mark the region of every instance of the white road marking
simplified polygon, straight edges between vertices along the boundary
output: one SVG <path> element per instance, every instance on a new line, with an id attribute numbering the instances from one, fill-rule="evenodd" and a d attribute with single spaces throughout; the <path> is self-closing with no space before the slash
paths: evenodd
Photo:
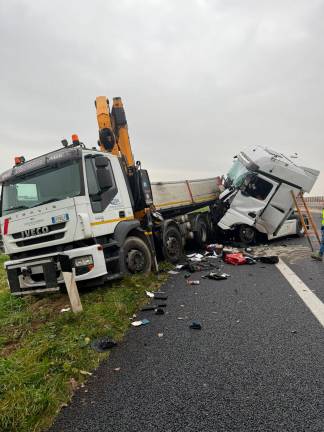
<path id="1" fill-rule="evenodd" d="M 293 271 L 279 258 L 279 263 L 275 265 L 289 283 L 303 301 L 320 323 L 324 328 L 324 305 L 321 301 Z"/>

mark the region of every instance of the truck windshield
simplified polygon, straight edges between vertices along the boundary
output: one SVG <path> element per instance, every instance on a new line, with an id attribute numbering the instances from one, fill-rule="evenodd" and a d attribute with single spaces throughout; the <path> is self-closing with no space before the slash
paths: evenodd
<path id="1" fill-rule="evenodd" d="M 22 177 L 14 178 L 3 184 L 2 191 L 2 215 L 6 215 L 14 212 L 39 206 L 48 203 L 80 195 L 82 190 L 80 168 L 80 161 L 71 161 L 61 166 L 48 168 L 39 172 L 34 172 L 30 174 L 26 174 Z"/>
<path id="2" fill-rule="evenodd" d="M 245 178 L 250 172 L 239 160 L 236 160 L 228 173 L 228 177 L 227 178 L 229 182 L 232 187 L 239 187 L 242 185 Z"/>

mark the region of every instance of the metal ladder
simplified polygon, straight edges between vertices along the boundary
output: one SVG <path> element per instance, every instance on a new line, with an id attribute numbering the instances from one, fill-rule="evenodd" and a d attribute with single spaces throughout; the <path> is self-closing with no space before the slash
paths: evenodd
<path id="1" fill-rule="evenodd" d="M 319 244 L 321 243 L 321 239 L 318 230 L 311 213 L 309 209 L 301 192 L 296 196 L 292 190 L 291 192 L 294 203 L 301 223 L 304 229 L 306 237 L 310 246 L 311 250 L 314 251 L 314 241 Z M 308 223 L 304 220 L 307 218 Z"/>

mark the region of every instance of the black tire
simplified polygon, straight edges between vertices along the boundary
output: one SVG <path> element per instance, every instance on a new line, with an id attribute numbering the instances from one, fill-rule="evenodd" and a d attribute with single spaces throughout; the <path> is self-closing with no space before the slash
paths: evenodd
<path id="1" fill-rule="evenodd" d="M 238 233 L 239 241 L 247 245 L 250 245 L 255 243 L 256 239 L 256 231 L 254 227 L 247 225 L 241 225 L 238 230 Z"/>
<path id="2" fill-rule="evenodd" d="M 172 263 L 177 263 L 182 256 L 182 239 L 181 234 L 178 228 L 174 225 L 169 225 L 165 230 L 163 234 L 163 242 L 162 249 L 163 257 L 168 261 Z"/>
<path id="3" fill-rule="evenodd" d="M 131 236 L 126 239 L 123 247 L 124 251 L 124 257 L 125 269 L 128 274 L 143 273 L 148 273 L 151 271 L 152 263 L 152 258 L 150 250 L 146 243 L 140 238 L 135 236 Z"/>
<path id="4" fill-rule="evenodd" d="M 206 245 L 208 237 L 208 228 L 207 223 L 203 217 L 199 217 L 196 222 L 195 232 L 194 233 L 194 237 L 195 241 L 198 246 L 198 247 L 202 248 Z"/>

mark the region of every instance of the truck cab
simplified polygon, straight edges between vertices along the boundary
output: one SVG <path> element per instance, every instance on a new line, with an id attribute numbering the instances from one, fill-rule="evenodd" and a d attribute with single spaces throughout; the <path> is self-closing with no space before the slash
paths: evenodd
<path id="1" fill-rule="evenodd" d="M 61 253 L 68 255 L 75 269 L 77 281 L 107 279 L 116 277 L 125 271 L 120 252 L 129 233 L 136 233 L 149 249 L 140 221 L 134 219 L 132 195 L 119 158 L 111 153 L 103 153 L 80 145 L 60 149 L 27 162 L 21 162 L 0 176 L 2 186 L 0 223 L 4 249 L 11 259 L 6 264 L 11 291 L 19 293 L 46 286 L 50 290 L 58 289 L 57 284 L 64 282 L 56 256 Z M 54 260 L 55 274 L 47 277 L 46 266 Z M 136 262 L 128 261 L 131 267 L 136 267 Z M 133 260 L 140 264 L 133 253 Z M 144 262 L 143 266 L 151 265 Z"/>
<path id="2" fill-rule="evenodd" d="M 226 210 L 217 225 L 224 231 L 236 229 L 239 231 L 239 236 L 242 241 L 250 242 L 258 231 L 272 237 L 276 236 L 293 210 L 294 204 L 291 192 L 295 194 L 306 192 L 310 192 L 319 174 L 319 171 L 297 165 L 293 161 L 282 154 L 265 147 L 255 146 L 242 151 L 237 155 L 225 181 L 225 191 L 219 196 L 223 202 Z"/>

